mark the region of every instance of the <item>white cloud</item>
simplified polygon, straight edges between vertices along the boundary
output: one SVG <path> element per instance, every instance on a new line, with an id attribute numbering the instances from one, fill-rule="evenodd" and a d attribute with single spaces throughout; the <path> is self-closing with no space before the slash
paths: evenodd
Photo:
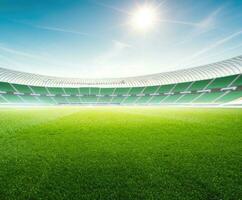
<path id="1" fill-rule="evenodd" d="M 22 51 L 17 50 L 7 47 L 0 45 L 0 50 L 5 51 L 5 52 L 17 55 L 26 57 L 31 58 L 38 59 L 42 58 L 40 56 L 29 53 Z"/>
<path id="2" fill-rule="evenodd" d="M 196 38 L 216 28 L 217 28 L 217 20 L 218 16 L 222 10 L 223 8 L 224 7 L 219 7 L 219 8 L 215 10 L 199 22 L 194 24 L 194 29 L 192 29 L 190 33 L 186 36 L 184 40 L 178 42 L 175 46 L 180 45 L 182 45 L 188 42 L 192 41 Z"/>
<path id="3" fill-rule="evenodd" d="M 195 59 L 199 58 L 203 55 L 220 46 L 241 35 L 242 35 L 242 30 L 238 31 L 234 33 L 233 33 L 226 37 L 219 40 L 205 48 L 204 48 L 190 56 L 190 57 L 184 59 L 179 63 L 190 63 L 188 62 L 192 63 Z"/>
<path id="4" fill-rule="evenodd" d="M 98 56 L 97 57 L 94 61 L 94 63 L 99 65 L 108 64 L 112 59 L 116 58 L 121 55 L 124 51 L 126 49 L 131 47 L 132 46 L 126 43 L 115 40 L 113 40 L 112 43 L 112 47 L 105 52 Z"/>
<path id="5" fill-rule="evenodd" d="M 90 34 L 83 32 L 82 32 L 71 30 L 60 28 L 47 26 L 33 25 L 32 25 L 33 27 L 46 30 L 58 32 L 61 32 L 74 34 L 86 36 L 89 36 Z"/>

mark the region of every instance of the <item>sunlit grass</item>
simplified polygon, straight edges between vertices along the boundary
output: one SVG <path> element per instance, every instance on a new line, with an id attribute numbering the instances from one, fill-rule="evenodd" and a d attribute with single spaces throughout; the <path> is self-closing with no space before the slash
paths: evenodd
<path id="1" fill-rule="evenodd" d="M 242 126 L 242 110 L 236 109 L 190 109 L 134 108 L 80 108 L 0 109 L 0 199 L 87 199 L 202 199 L 239 199 L 241 195 L 241 162 L 242 138 L 241 134 Z"/>

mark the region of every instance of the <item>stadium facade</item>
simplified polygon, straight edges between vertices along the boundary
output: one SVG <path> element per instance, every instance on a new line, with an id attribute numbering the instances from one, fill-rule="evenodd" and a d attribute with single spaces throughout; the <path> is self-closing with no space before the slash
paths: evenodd
<path id="1" fill-rule="evenodd" d="M 241 105 L 242 91 L 242 55 L 228 60 L 197 67 L 170 72 L 135 77 L 104 79 L 89 79 L 67 78 L 54 77 L 16 71 L 0 68 L 0 105 L 183 105 L 214 105 L 218 106 L 235 105 Z"/>

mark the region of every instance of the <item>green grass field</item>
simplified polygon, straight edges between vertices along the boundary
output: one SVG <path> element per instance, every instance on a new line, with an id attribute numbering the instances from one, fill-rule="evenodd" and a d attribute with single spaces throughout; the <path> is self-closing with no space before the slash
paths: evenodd
<path id="1" fill-rule="evenodd" d="M 106 199 L 156 199 L 182 199 L 186 200 L 193 199 L 232 199 L 236 200 L 242 198 L 242 184 L 241 180 L 242 154 L 242 109 L 157 108 L 81 108 L 75 107 L 65 108 L 42 108 L 28 109 L 14 108 L 10 109 L 0 108 L 0 200 L 45 200 Z"/>

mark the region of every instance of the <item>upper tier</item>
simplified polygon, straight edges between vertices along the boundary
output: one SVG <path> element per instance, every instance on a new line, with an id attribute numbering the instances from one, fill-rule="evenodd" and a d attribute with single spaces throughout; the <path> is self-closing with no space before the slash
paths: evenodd
<path id="1" fill-rule="evenodd" d="M 242 55 L 237 57 L 223 61 L 197 67 L 169 72 L 154 74 L 150 75 L 133 77 L 123 78 L 99 79 L 91 79 L 71 78 L 67 78 L 48 76 L 22 72 L 0 68 L 0 82 L 6 82 L 18 84 L 30 85 L 34 86 L 57 87 L 70 87 L 74 88 L 81 87 L 131 87 L 139 87 L 159 85 L 163 85 L 179 83 L 184 82 L 190 82 L 200 80 L 210 79 L 227 76 L 234 75 L 242 73 Z"/>

